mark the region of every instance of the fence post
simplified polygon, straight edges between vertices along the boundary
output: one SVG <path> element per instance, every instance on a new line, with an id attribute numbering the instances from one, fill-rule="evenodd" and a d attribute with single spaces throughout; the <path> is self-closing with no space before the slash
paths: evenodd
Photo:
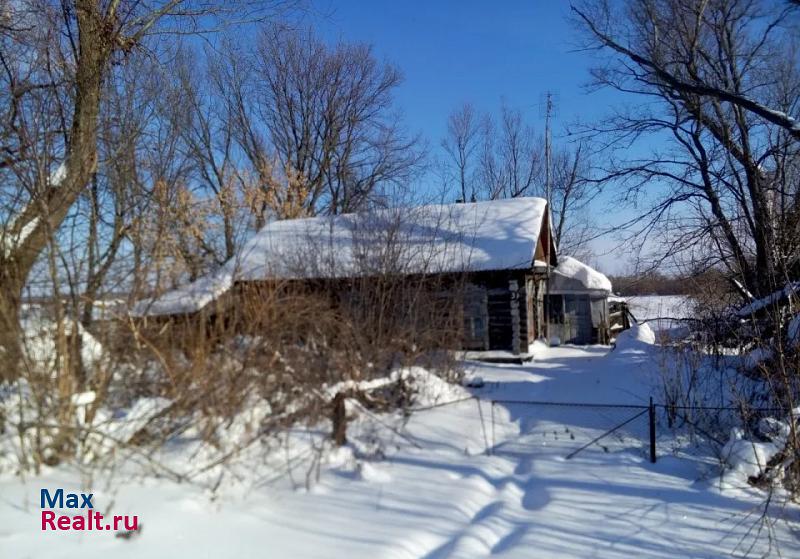
<path id="1" fill-rule="evenodd" d="M 496 402 L 492 399 L 491 408 L 491 418 L 492 424 L 491 428 L 492 446 L 493 450 L 496 446 L 495 423 L 495 408 Z"/>
<path id="2" fill-rule="evenodd" d="M 656 419 L 655 406 L 651 395 L 649 405 L 649 431 L 650 453 L 650 463 L 656 463 Z"/>

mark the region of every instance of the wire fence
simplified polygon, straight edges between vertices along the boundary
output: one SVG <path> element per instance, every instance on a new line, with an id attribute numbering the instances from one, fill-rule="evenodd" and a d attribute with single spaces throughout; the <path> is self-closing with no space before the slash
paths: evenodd
<path id="1" fill-rule="evenodd" d="M 650 462 L 657 462 L 658 412 L 663 411 L 670 429 L 674 426 L 675 418 L 679 418 L 697 432 L 720 445 L 725 444 L 719 438 L 690 418 L 688 412 L 735 412 L 753 414 L 781 413 L 786 410 L 775 407 L 747 408 L 732 406 L 688 406 L 657 403 L 651 397 L 648 404 L 568 402 L 516 399 L 486 399 L 479 396 L 472 396 L 452 401 L 410 410 L 421 411 L 457 404 L 472 400 L 476 400 L 487 454 L 493 454 L 498 447 L 497 432 L 498 421 L 496 410 L 497 406 L 504 406 L 511 410 L 518 406 L 562 409 L 574 408 L 573 420 L 581 413 L 591 412 L 594 416 L 581 427 L 581 420 L 570 422 L 578 425 L 567 426 L 559 440 L 559 432 L 553 426 L 564 423 L 563 412 L 557 414 L 510 414 L 512 419 L 522 422 L 544 420 L 539 432 L 543 435 L 551 434 L 553 440 L 565 443 L 566 459 L 570 459 L 594 445 L 598 445 L 607 452 L 610 445 L 599 443 L 613 436 L 617 442 L 627 447 L 632 439 L 645 446 Z M 488 403 L 492 406 L 489 418 L 485 418 L 482 403 Z M 530 438 L 535 431 L 522 425 L 521 434 Z M 588 442 L 579 441 L 583 436 Z M 604 413 L 599 419 L 597 413 Z"/>
<path id="2" fill-rule="evenodd" d="M 587 449 L 596 445 L 606 451 L 615 445 L 627 447 L 632 444 L 641 444 L 642 439 L 655 441 L 655 435 L 647 426 L 655 421 L 655 409 L 651 405 L 616 403 L 610 404 L 513 399 L 491 399 L 491 422 L 490 429 L 492 441 L 488 453 L 494 453 L 500 445 L 497 439 L 497 407 L 502 406 L 509 410 L 511 418 L 520 422 L 520 433 L 517 438 L 517 445 L 524 439 L 532 450 L 534 445 L 556 446 L 566 453 L 565 458 L 570 459 Z M 518 412 L 519 407 L 536 407 L 542 410 L 538 413 Z M 649 448 L 651 461 L 655 460 L 655 449 L 652 443 Z M 565 409 L 569 409 L 570 421 L 565 422 Z M 644 423 L 645 415 L 650 421 Z"/>

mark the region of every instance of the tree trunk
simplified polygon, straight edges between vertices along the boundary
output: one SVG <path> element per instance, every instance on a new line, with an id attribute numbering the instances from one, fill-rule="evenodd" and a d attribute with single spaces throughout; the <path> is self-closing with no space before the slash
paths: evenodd
<path id="1" fill-rule="evenodd" d="M 57 230 L 71 207 L 88 183 L 97 165 L 97 128 L 103 78 L 112 47 L 112 31 L 103 20 L 96 3 L 91 0 L 77 0 L 76 7 L 79 41 L 75 78 L 75 103 L 65 161 L 66 177 L 57 184 L 49 184 L 43 195 L 34 197 L 14 221 L 10 233 L 10 238 L 21 238 L 20 242 L 0 257 L 0 330 L 0 343 L 6 347 L 6 354 L 11 360 L 4 370 L 14 372 L 19 354 L 19 330 L 18 317 L 23 289 L 32 268 L 47 245 L 50 235 Z M 26 235 L 20 235 L 24 231 L 31 231 Z"/>
<path id="2" fill-rule="evenodd" d="M 14 269 L 0 264 L 0 315 L 0 382 L 11 380 L 18 376 L 18 366 L 21 356 L 21 330 L 19 322 L 20 298 L 22 289 L 19 278 L 13 275 Z"/>

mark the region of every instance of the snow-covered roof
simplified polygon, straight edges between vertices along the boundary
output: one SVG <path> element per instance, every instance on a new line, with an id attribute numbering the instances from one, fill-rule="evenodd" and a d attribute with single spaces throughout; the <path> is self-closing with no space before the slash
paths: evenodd
<path id="1" fill-rule="evenodd" d="M 154 300 L 141 302 L 133 309 L 136 315 L 184 314 L 197 311 L 230 289 L 234 282 L 275 278 L 281 279 L 358 277 L 386 273 L 412 274 L 511 269 L 528 269 L 532 267 L 547 205 L 545 200 L 531 197 L 461 204 L 434 205 L 411 208 L 382 210 L 366 213 L 277 221 L 268 224 L 246 243 L 237 257 L 229 261 L 217 271 L 179 289 L 166 293 Z"/>
<path id="2" fill-rule="evenodd" d="M 549 290 L 550 294 L 589 292 L 607 295 L 612 293 L 612 285 L 608 277 L 574 258 L 567 256 L 560 256 L 558 265 L 553 271 Z"/>

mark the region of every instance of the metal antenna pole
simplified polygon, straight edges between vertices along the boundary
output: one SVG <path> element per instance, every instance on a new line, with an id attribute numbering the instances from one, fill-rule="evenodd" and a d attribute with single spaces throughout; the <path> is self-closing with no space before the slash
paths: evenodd
<path id="1" fill-rule="evenodd" d="M 546 200 L 549 207 L 551 200 L 551 133 L 550 124 L 553 107 L 553 98 L 551 92 L 547 92 L 545 102 L 545 150 L 546 194 Z"/>
<path id="2" fill-rule="evenodd" d="M 550 219 L 551 211 L 551 151 L 551 118 L 553 110 L 553 97 L 552 93 L 548 91 L 545 95 L 544 110 L 545 116 L 545 197 L 547 204 L 546 218 L 547 222 L 546 272 L 547 275 L 546 282 L 544 312 L 545 312 L 545 334 L 548 345 L 550 341 L 549 323 L 550 299 L 550 288 L 552 231 Z"/>

